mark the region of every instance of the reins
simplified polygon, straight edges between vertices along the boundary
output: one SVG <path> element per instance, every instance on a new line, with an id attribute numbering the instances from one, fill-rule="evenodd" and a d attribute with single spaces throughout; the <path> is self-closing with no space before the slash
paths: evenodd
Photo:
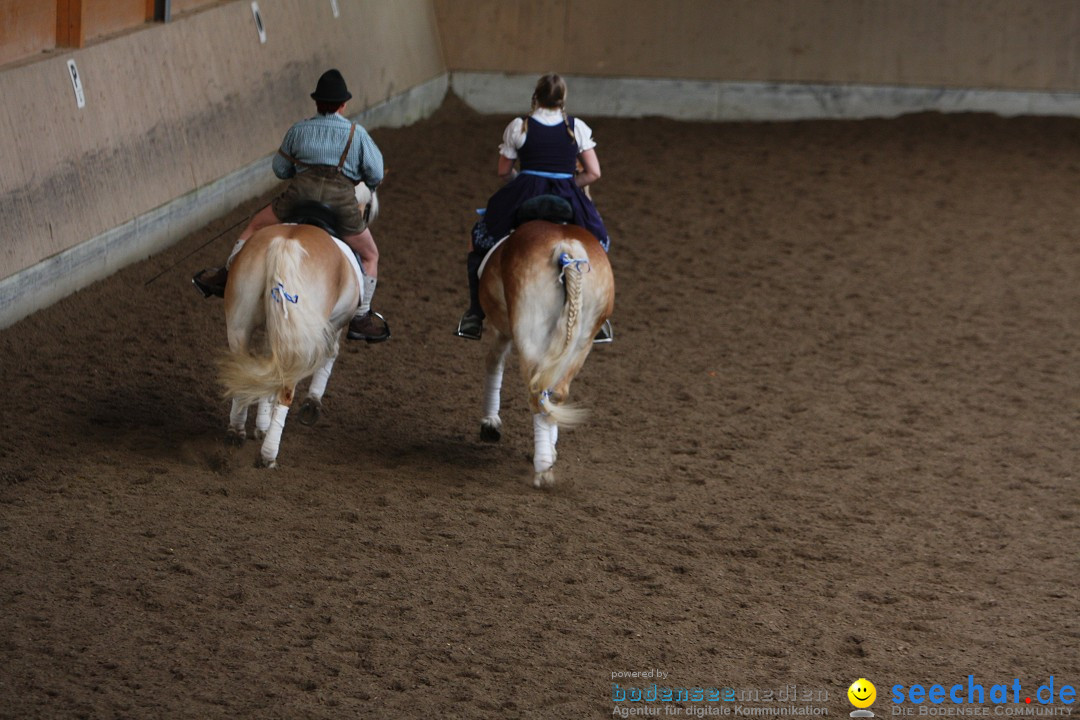
<path id="1" fill-rule="evenodd" d="M 217 239 L 248 221 L 248 217 L 244 217 L 239 221 L 227 228 L 179 259 L 179 260 L 151 278 L 144 283 L 144 287 L 148 285 L 166 273 L 171 271 L 193 255 L 200 251 Z"/>

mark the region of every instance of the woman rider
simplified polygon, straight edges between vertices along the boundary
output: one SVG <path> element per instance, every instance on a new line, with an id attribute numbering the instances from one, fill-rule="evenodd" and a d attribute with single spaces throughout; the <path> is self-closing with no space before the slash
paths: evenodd
<path id="1" fill-rule="evenodd" d="M 607 251 L 610 241 L 602 219 L 584 188 L 601 177 L 601 173 L 591 129 L 580 119 L 567 116 L 564 109 L 567 92 L 566 82 L 558 75 L 550 72 L 538 80 L 532 99 L 532 110 L 528 116 L 514 119 L 505 129 L 499 155 L 498 176 L 508 182 L 490 198 L 484 214 L 473 228 L 467 263 L 470 292 L 470 306 L 459 322 L 457 336 L 480 340 L 484 313 L 479 302 L 478 270 L 485 254 L 513 229 L 515 212 L 527 200 L 542 195 L 555 195 L 568 202 L 573 214 L 572 222 L 590 231 Z M 597 340 L 609 340 L 605 326 Z M 520 162 L 521 172 L 514 171 L 515 162 Z"/>

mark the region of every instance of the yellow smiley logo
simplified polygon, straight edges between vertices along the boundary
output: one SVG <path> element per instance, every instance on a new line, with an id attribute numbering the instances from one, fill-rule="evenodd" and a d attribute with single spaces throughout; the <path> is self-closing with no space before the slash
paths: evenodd
<path id="1" fill-rule="evenodd" d="M 868 707 L 873 704 L 876 698 L 876 689 L 874 685 L 864 678 L 860 678 L 851 685 L 848 689 L 848 696 L 849 700 L 854 707 L 862 709 Z"/>

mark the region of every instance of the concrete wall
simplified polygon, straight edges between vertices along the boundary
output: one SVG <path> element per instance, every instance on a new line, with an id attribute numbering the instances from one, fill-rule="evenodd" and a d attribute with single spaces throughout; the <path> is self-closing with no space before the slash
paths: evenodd
<path id="1" fill-rule="evenodd" d="M 206 210 L 220 212 L 226 189 L 238 202 L 262 192 L 275 182 L 267 164 L 249 176 L 255 184 L 247 188 L 219 181 L 271 156 L 291 123 L 315 111 L 309 96 L 321 71 L 334 66 L 344 73 L 354 97 L 348 108 L 351 115 L 404 98 L 425 106 L 404 112 L 414 120 L 440 104 L 439 82 L 445 92 L 445 70 L 430 0 L 339 0 L 340 16 L 334 19 L 331 3 L 312 0 L 259 0 L 267 41 L 261 44 L 249 1 L 229 2 L 164 25 L 153 25 L 102 43 L 0 71 L 0 229 L 0 279 L 0 326 L 16 319 L 29 296 L 62 275 L 69 292 L 169 243 L 213 217 L 190 211 L 178 225 L 176 199 L 189 198 Z M 78 109 L 66 62 L 74 58 L 85 89 L 85 108 Z M 417 98 L 414 90 L 435 84 L 433 98 Z M 163 226 L 151 229 L 145 221 L 160 209 L 158 220 Z M 108 234 L 128 226 L 126 239 L 109 238 Z M 47 274 L 19 272 L 30 268 L 48 269 Z M 393 122 L 390 113 L 380 113 L 383 122 Z"/>
<path id="2" fill-rule="evenodd" d="M 534 74 L 549 69 L 571 75 L 602 77 L 667 78 L 706 81 L 914 86 L 1080 92 L 1080 1 L 1067 0 L 533 0 L 524 3 L 501 0 L 434 0 L 448 66 L 455 71 Z"/>

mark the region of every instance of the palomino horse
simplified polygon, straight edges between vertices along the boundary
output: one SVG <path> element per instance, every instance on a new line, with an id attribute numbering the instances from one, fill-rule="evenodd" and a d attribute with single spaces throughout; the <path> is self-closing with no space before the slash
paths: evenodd
<path id="1" fill-rule="evenodd" d="M 225 293 L 225 305 L 229 351 L 220 363 L 220 379 L 232 404 L 228 434 L 233 443 L 243 443 L 249 406 L 257 402 L 256 437 L 263 437 L 259 465 L 276 468 L 280 439 L 297 383 L 312 376 L 307 397 L 300 411 L 300 422 L 314 424 L 321 410 L 321 399 L 338 353 L 341 330 L 354 315 L 360 296 L 359 268 L 347 247 L 316 226 L 300 224 L 270 226 L 253 234 L 233 260 Z M 261 326 L 265 327 L 268 354 L 253 354 L 251 350 L 252 335 Z"/>
<path id="2" fill-rule="evenodd" d="M 517 350 L 523 375 L 528 387 L 534 427 L 534 487 L 553 486 L 558 427 L 575 425 L 584 419 L 585 411 L 565 403 L 570 385 L 589 355 L 595 334 L 614 309 L 614 279 L 607 255 L 595 237 L 581 227 L 536 220 L 521 225 L 487 257 L 480 281 L 480 299 L 490 328 L 495 328 L 495 341 L 487 353 L 481 438 L 495 442 L 501 437 L 500 396 L 505 361 L 512 343 Z"/>

